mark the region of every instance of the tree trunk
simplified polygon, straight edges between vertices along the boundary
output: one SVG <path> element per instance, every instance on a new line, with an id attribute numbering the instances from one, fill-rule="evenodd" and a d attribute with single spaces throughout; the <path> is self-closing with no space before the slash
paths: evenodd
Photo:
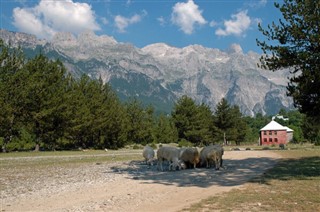
<path id="1" fill-rule="evenodd" d="M 4 143 L 2 146 L 2 152 L 5 153 L 7 152 L 6 147 L 6 145 Z"/>
<path id="2" fill-rule="evenodd" d="M 40 145 L 38 144 L 36 144 L 34 151 L 37 152 L 40 150 Z"/>

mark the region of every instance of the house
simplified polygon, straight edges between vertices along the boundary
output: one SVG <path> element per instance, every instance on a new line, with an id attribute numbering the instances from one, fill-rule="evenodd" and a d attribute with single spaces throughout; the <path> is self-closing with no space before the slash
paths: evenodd
<path id="1" fill-rule="evenodd" d="M 259 144 L 262 145 L 273 145 L 286 144 L 292 140 L 293 136 L 293 130 L 285 126 L 283 126 L 276 122 L 276 121 L 273 120 L 260 130 L 260 135 Z"/>

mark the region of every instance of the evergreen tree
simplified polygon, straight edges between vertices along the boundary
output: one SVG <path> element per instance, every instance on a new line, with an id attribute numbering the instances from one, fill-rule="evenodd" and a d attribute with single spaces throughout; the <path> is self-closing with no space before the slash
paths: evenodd
<path id="1" fill-rule="evenodd" d="M 190 99 L 192 98 L 186 96 L 182 96 L 177 102 L 174 107 L 172 114 L 173 121 L 178 131 L 178 136 L 179 140 L 183 139 L 192 142 L 191 140 L 195 140 L 194 139 L 190 137 L 193 136 L 191 130 L 195 130 L 195 126 L 194 122 L 196 121 L 197 110 L 197 106 L 193 99 Z"/>
<path id="2" fill-rule="evenodd" d="M 193 137 L 191 136 L 192 139 L 191 140 L 194 144 L 198 146 L 209 145 L 210 143 L 215 142 L 213 135 L 216 130 L 216 129 L 213 122 L 213 115 L 211 110 L 209 106 L 203 103 L 203 104 L 197 106 L 197 109 L 196 118 L 194 122 L 194 126 L 193 128 L 195 129 L 191 134 Z M 190 133 L 189 132 L 189 137 L 190 135 Z"/>
<path id="3" fill-rule="evenodd" d="M 171 117 L 168 117 L 162 114 L 161 114 L 156 124 L 154 132 L 155 140 L 158 143 L 177 143 L 178 139 L 178 134 L 177 130 L 172 121 Z"/>
<path id="4" fill-rule="evenodd" d="M 68 114 L 69 120 L 68 129 L 66 133 L 67 138 L 72 140 L 74 147 L 81 148 L 91 148 L 94 142 L 90 139 L 92 135 L 93 131 L 92 126 L 92 122 L 94 117 L 93 110 L 91 106 L 95 104 L 96 100 L 92 98 L 93 96 L 92 92 L 94 92 L 94 86 L 98 85 L 86 75 L 82 75 L 80 79 L 77 81 L 71 78 L 69 82 L 68 99 Z M 90 102 L 93 101 L 93 103 Z"/>
<path id="5" fill-rule="evenodd" d="M 153 142 L 153 134 L 152 134 L 154 127 L 154 118 L 153 116 L 154 110 L 150 105 L 148 108 L 144 109 L 141 103 L 141 102 L 136 99 L 133 99 L 126 104 L 126 110 L 128 115 L 129 125 L 128 134 L 128 138 L 132 143 L 136 143 L 145 145 L 145 144 Z"/>
<path id="6" fill-rule="evenodd" d="M 20 49 L 14 49 L 7 45 L 0 39 L 0 104 L 0 135 L 3 139 L 2 146 L 2 151 L 6 153 L 6 146 L 11 142 L 13 138 L 19 134 L 19 128 L 21 128 L 21 117 L 23 105 L 24 95 L 24 78 L 22 68 L 25 62 L 24 57 Z"/>
<path id="7" fill-rule="evenodd" d="M 279 20 L 279 23 L 272 23 L 272 26 L 268 25 L 268 29 L 264 29 L 259 25 L 260 30 L 269 42 L 257 40 L 257 43 L 261 48 L 265 54 L 260 60 L 262 67 L 275 71 L 280 69 L 289 68 L 293 75 L 288 86 L 288 94 L 293 97 L 295 106 L 303 113 L 308 116 L 308 120 L 313 122 L 315 127 L 320 121 L 320 103 L 319 99 L 320 93 L 320 65 L 319 61 L 320 55 L 320 26 L 319 22 L 320 18 L 320 0 L 285 0 L 282 5 L 275 3 L 275 7 L 281 11 L 283 18 Z"/>
<path id="8" fill-rule="evenodd" d="M 102 148 L 106 148 L 116 149 L 124 146 L 127 142 L 127 138 L 128 128 L 129 122 L 127 114 L 124 107 L 120 102 L 118 98 L 108 84 L 103 84 L 100 78 L 101 95 L 100 104 L 96 111 L 95 124 L 94 130 L 98 140 L 100 141 L 97 147 Z"/>
<path id="9" fill-rule="evenodd" d="M 245 139 L 250 142 L 258 143 L 259 138 L 260 134 L 260 129 L 270 122 L 271 118 L 271 117 L 264 116 L 260 113 L 259 113 L 254 117 L 245 117 L 244 119 L 248 127 L 247 132 L 246 138 Z"/>
<path id="10" fill-rule="evenodd" d="M 62 113 L 65 108 L 64 101 L 65 76 L 66 70 L 62 63 L 59 61 L 51 61 L 41 54 L 27 62 L 23 68 L 26 78 L 24 79 L 25 83 L 24 91 L 26 94 L 26 98 L 24 104 L 24 119 L 25 123 L 32 124 L 33 133 L 36 135 L 36 150 L 39 150 L 40 145 L 43 144 L 55 149 L 55 141 L 63 135 L 63 127 Z"/>
<path id="11" fill-rule="evenodd" d="M 185 140 L 190 142 L 196 145 L 209 144 L 212 140 L 212 130 L 213 128 L 212 113 L 209 107 L 205 104 L 197 105 L 194 100 L 186 96 L 182 96 L 177 102 L 174 107 L 172 114 L 172 118 L 175 125 L 178 131 L 178 136 L 179 140 Z"/>
<path id="12" fill-rule="evenodd" d="M 246 135 L 247 131 L 247 126 L 238 106 L 230 106 L 226 99 L 223 98 L 218 104 L 216 108 L 215 115 L 215 125 L 218 129 L 216 136 L 221 141 L 225 141 L 223 142 L 230 141 L 234 141 L 238 146 L 242 140 L 243 141 Z"/>

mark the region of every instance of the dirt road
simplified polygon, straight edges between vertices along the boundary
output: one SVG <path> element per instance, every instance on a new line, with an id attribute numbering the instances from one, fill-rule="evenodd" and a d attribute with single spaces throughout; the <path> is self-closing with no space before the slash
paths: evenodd
<path id="1" fill-rule="evenodd" d="M 15 176 L 16 181 L 10 180 L 11 188 L 1 192 L 1 202 L 0 207 L 1 211 L 118 211 L 149 211 L 178 211 L 209 196 L 221 193 L 243 185 L 252 178 L 262 173 L 267 169 L 273 166 L 280 157 L 276 153 L 269 151 L 225 151 L 224 160 L 225 169 L 217 171 L 212 169 L 192 169 L 179 171 L 161 172 L 157 171 L 155 166 L 149 169 L 142 161 L 134 161 L 123 163 L 100 163 L 67 169 L 60 169 L 41 172 L 40 170 L 37 178 L 32 177 L 32 173 L 21 173 L 21 176 Z M 11 173 L 7 173 L 6 177 L 3 178 L 1 183 L 9 184 L 5 181 Z"/>

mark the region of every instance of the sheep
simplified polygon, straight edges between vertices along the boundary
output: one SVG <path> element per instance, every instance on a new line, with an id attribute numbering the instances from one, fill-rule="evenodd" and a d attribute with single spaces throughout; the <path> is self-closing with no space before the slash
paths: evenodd
<path id="1" fill-rule="evenodd" d="M 153 165 L 154 157 L 155 157 L 155 153 L 152 147 L 151 147 L 147 145 L 146 145 L 143 150 L 143 156 L 145 159 L 146 164 L 150 166 L 151 165 Z"/>
<path id="2" fill-rule="evenodd" d="M 180 160 L 186 164 L 186 167 L 191 167 L 196 168 L 196 166 L 200 161 L 200 154 L 197 148 L 196 148 L 188 147 L 190 148 L 185 148 L 181 149 L 180 154 Z"/>
<path id="3" fill-rule="evenodd" d="M 183 168 L 183 164 L 182 166 L 180 159 L 179 161 L 179 154 L 180 152 L 178 148 L 174 147 L 167 146 L 163 146 L 158 149 L 157 154 L 158 162 L 157 167 L 159 171 L 159 165 L 162 172 L 163 170 L 162 162 L 165 160 L 169 161 L 169 170 L 173 169 L 174 171 L 178 166 L 179 170 Z"/>
<path id="4" fill-rule="evenodd" d="M 224 154 L 224 150 L 222 145 L 221 145 L 215 144 L 217 145 L 213 145 L 215 149 L 216 148 L 218 150 L 220 163 L 220 167 L 223 167 L 223 161 L 222 157 Z"/>
<path id="5" fill-rule="evenodd" d="M 206 166 L 206 168 L 210 168 L 213 162 L 215 165 L 215 169 L 218 170 L 219 170 L 220 167 L 222 167 L 223 160 L 222 159 L 222 155 L 224 154 L 224 150 L 222 146 L 220 145 L 211 145 L 203 148 L 200 153 L 200 165 L 203 166 L 201 167 Z"/>

